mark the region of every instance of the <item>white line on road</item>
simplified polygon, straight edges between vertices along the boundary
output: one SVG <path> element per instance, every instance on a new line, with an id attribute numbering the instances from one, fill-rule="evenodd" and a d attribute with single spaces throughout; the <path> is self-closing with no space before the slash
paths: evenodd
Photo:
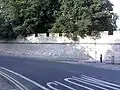
<path id="1" fill-rule="evenodd" d="M 57 86 L 59 84 L 52 82 L 48 82 L 47 85 L 48 87 L 54 90 L 61 90 L 59 89 L 58 89 L 52 86 L 52 84 Z"/>
<path id="2" fill-rule="evenodd" d="M 74 82 L 69 80 L 73 80 L 76 81 L 76 79 L 72 78 L 67 78 L 63 80 L 65 80 L 65 81 L 73 84 L 81 87 L 89 90 L 95 90 L 93 89 L 88 87 Z"/>
<path id="3" fill-rule="evenodd" d="M 120 89 L 112 86 L 101 83 L 97 81 L 96 81 L 86 78 L 86 80 L 92 83 L 105 87 L 109 88 L 113 90 L 120 90 Z"/>
<path id="4" fill-rule="evenodd" d="M 90 82 L 86 82 L 88 81 L 77 77 L 72 76 L 74 77 L 72 78 L 74 78 L 79 82 L 81 82 L 95 87 L 99 88 L 103 90 L 110 90 L 103 87 L 93 84 Z"/>
<path id="5" fill-rule="evenodd" d="M 99 89 L 106 90 L 112 89 L 113 90 L 120 90 L 120 85 L 119 85 L 105 81 L 101 80 L 91 77 L 85 75 L 81 75 L 80 79 L 79 77 L 72 76 L 74 77 L 70 78 L 65 78 L 64 81 L 67 81 L 65 82 L 70 83 L 80 87 L 84 88 L 88 90 L 95 90 L 93 88 L 86 86 L 82 85 L 83 82 L 84 84 L 99 88 Z M 61 90 L 54 87 L 52 86 L 58 86 L 58 85 L 62 86 L 71 90 L 77 90 L 60 82 L 56 81 L 52 82 L 48 82 L 47 85 L 50 89 L 46 88 L 47 87 L 45 87 L 34 81 L 24 76 L 13 71 L 0 66 L 0 68 L 11 73 L 20 77 L 35 85 L 44 90 L 51 90 L 51 89 L 54 90 Z M 18 83 L 21 87 L 23 85 L 21 84 L 15 80 L 11 78 L 11 80 L 13 80 Z M 1 73 L 6 76 L 10 79 L 10 77 L 8 75 L 1 72 L 0 73 Z"/>
<path id="6" fill-rule="evenodd" d="M 26 90 L 30 90 L 28 88 L 23 85 L 18 81 L 5 73 L 1 71 L 0 71 L 3 75 L 7 77 L 19 85 Z"/>
<path id="7" fill-rule="evenodd" d="M 0 71 L 3 75 L 7 77 L 18 84 L 19 85 L 26 90 L 30 90 L 28 88 L 23 85 L 18 81 L 13 78 L 5 73 L 1 71 Z"/>
<path id="8" fill-rule="evenodd" d="M 57 81 L 53 81 L 58 84 L 71 90 L 77 90 L 73 88 L 64 84 Z"/>
<path id="9" fill-rule="evenodd" d="M 0 66 L 0 68 L 11 73 L 20 77 L 32 83 L 33 84 L 34 84 L 40 88 L 44 90 L 51 90 L 47 88 L 32 80 L 24 76 L 13 71 Z"/>
<path id="10" fill-rule="evenodd" d="M 110 90 L 103 87 L 96 85 L 84 79 L 83 79 L 76 77 L 73 76 L 73 78 L 77 79 L 78 82 L 80 82 L 93 86 L 103 90 Z"/>
<path id="11" fill-rule="evenodd" d="M 120 90 L 120 88 L 117 88 L 106 84 L 101 82 L 97 79 L 97 80 L 89 78 L 90 77 L 81 77 L 81 78 L 86 80 L 92 83 L 100 85 L 105 87 L 110 88 L 113 90 L 113 89 L 116 90 Z"/>
<path id="12" fill-rule="evenodd" d="M 87 76 L 83 75 L 80 76 L 84 77 L 91 78 L 91 79 L 96 80 L 105 84 L 111 85 L 117 87 L 119 87 L 120 89 L 120 85 L 119 85 L 112 83 L 101 80 Z"/>
<path id="13" fill-rule="evenodd" d="M 12 83 L 18 88 L 21 90 L 25 90 L 15 82 L 8 77 L 2 72 L 0 70 L 0 75 L 1 75 L 11 82 Z"/>

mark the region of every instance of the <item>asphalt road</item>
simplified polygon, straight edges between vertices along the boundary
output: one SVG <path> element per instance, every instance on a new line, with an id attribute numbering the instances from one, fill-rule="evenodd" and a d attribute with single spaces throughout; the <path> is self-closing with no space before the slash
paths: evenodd
<path id="1" fill-rule="evenodd" d="M 79 64 L 72 64 L 53 62 L 42 59 L 40 60 L 35 60 L 35 58 L 22 58 L 16 57 L 0 56 L 0 71 L 1 71 L 13 78 L 19 82 L 30 90 L 120 90 L 120 72 L 118 71 L 103 69 L 101 68 L 97 68 L 90 66 Z"/>

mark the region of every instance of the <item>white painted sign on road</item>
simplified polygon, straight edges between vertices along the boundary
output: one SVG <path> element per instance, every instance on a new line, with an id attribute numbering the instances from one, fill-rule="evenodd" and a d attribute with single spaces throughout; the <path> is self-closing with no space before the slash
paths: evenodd
<path id="1" fill-rule="evenodd" d="M 20 77 L 21 78 L 25 79 L 27 81 L 35 85 L 43 90 L 83 90 L 81 89 L 88 90 L 120 90 L 120 85 L 106 81 L 91 77 L 84 75 L 82 75 L 79 77 L 74 76 L 66 78 L 63 79 L 61 83 L 61 81 L 55 81 L 46 83 L 46 86 L 40 84 L 26 77 L 11 70 L 7 69 L 3 67 L 0 67 L 2 69 L 6 71 L 8 71 L 8 72 Z M 60 87 L 64 88 L 65 89 L 60 89 Z M 79 87 L 79 89 L 77 88 L 75 87 Z"/>
<path id="2" fill-rule="evenodd" d="M 102 80 L 91 77 L 85 75 L 81 75 L 79 79 L 79 77 L 72 76 L 71 78 L 66 78 L 64 79 L 64 83 L 62 83 L 58 81 L 48 82 L 47 85 L 51 90 L 62 90 L 60 88 L 56 88 L 60 86 L 65 88 L 65 90 L 67 89 L 70 90 L 76 90 L 78 89 L 74 88 L 76 86 L 80 88 L 79 90 L 83 88 L 86 90 L 120 90 L 120 85 L 112 83 Z M 73 84 L 70 86 L 69 86 L 66 84 L 65 83 Z"/>

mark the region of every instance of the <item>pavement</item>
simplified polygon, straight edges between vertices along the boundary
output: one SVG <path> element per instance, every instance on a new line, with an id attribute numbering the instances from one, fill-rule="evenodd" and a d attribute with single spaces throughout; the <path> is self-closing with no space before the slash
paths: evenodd
<path id="1" fill-rule="evenodd" d="M 78 62 L 76 61 L 77 62 L 71 61 L 57 61 L 59 62 L 71 64 L 79 64 L 91 66 L 93 67 L 106 69 L 111 70 L 120 71 L 120 64 L 118 63 L 113 63 L 115 64 L 110 63 L 106 63 L 106 62 L 101 63 L 98 61 L 94 61 L 87 60 Z"/>
<path id="2" fill-rule="evenodd" d="M 0 56 L 0 71 L 4 73 L 7 76 L 11 78 L 15 83 L 23 89 L 20 90 L 120 90 L 120 70 L 119 65 L 115 65 L 107 64 L 103 63 L 103 64 L 98 63 L 84 62 L 68 62 L 62 61 L 60 62 L 56 60 L 56 62 L 48 59 L 42 59 L 28 58 L 4 56 Z"/>

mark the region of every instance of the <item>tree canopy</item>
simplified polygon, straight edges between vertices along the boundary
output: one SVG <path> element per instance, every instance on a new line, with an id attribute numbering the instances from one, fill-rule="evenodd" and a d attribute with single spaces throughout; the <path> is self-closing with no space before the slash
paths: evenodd
<path id="1" fill-rule="evenodd" d="M 71 35 L 75 36 L 80 35 L 78 36 L 84 37 L 90 35 L 90 36 L 95 34 L 92 33 L 97 33 L 100 31 L 109 31 L 116 30 L 116 21 L 118 17 L 117 16 L 113 11 L 113 4 L 108 0 L 1 0 L 1 17 L 5 17 L 4 18 L 4 22 L 10 27 L 5 26 L 8 32 L 14 32 L 16 36 L 17 35 L 27 36 L 27 35 L 35 33 L 45 33 L 49 32 L 62 33 L 67 33 L 71 38 Z M 1 27 L 0 32 L 6 31 L 2 28 Z M 2 20 L 3 18 L 1 18 L 0 25 L 3 21 Z"/>
<path id="2" fill-rule="evenodd" d="M 7 21 L 6 17 L 4 12 L 2 12 L 2 10 L 0 8 L 1 12 L 0 12 L 0 39 L 13 39 L 16 38 L 16 35 L 15 32 L 13 30 L 11 23 L 9 21 Z M 1 7 L 2 8 L 2 7 Z"/>
<path id="3" fill-rule="evenodd" d="M 59 13 L 57 13 L 57 18 L 55 24 L 53 26 L 52 30 L 53 32 L 66 33 L 69 35 L 78 35 L 82 37 L 84 37 L 88 35 L 93 35 L 93 33 L 98 33 L 100 31 L 109 31 L 114 30 L 116 29 L 115 20 L 113 17 L 114 15 L 112 6 L 114 5 L 108 0 L 61 0 L 61 5 Z"/>
<path id="4" fill-rule="evenodd" d="M 17 35 L 21 35 L 25 36 L 33 33 L 46 33 L 51 27 L 51 22 L 52 24 L 55 20 L 54 13 L 58 8 L 59 6 L 59 2 L 58 4 L 57 0 L 3 0 L 4 4 L 5 2 L 6 4 L 7 5 L 3 6 L 7 16 L 7 20 L 8 18 L 11 23 L 12 23 L 13 29 L 16 33 Z"/>

